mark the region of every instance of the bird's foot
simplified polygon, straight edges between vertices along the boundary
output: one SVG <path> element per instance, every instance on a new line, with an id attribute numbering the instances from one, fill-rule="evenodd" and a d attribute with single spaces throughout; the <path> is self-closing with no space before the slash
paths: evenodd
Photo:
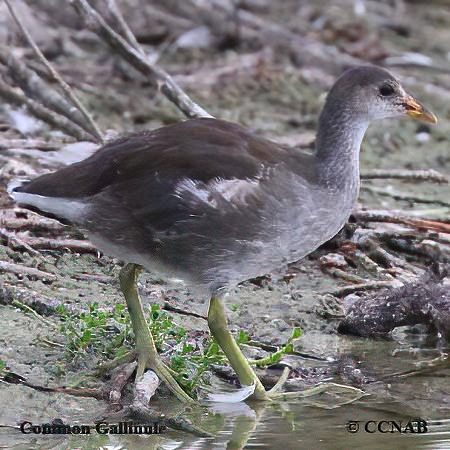
<path id="1" fill-rule="evenodd" d="M 155 372 L 159 379 L 165 383 L 167 387 L 181 402 L 191 404 L 192 404 L 197 402 L 183 390 L 175 378 L 176 372 L 164 364 L 159 355 L 141 355 L 138 354 L 138 363 L 136 375 L 136 384 L 142 378 L 146 369 L 149 369 Z"/>
<path id="2" fill-rule="evenodd" d="M 315 386 L 302 391 L 288 392 L 282 392 L 281 390 L 286 382 L 290 373 L 290 369 L 286 366 L 280 378 L 273 388 L 266 392 L 268 399 L 274 401 L 285 401 L 302 399 L 326 393 L 334 397 L 332 402 L 327 407 L 323 403 L 316 405 L 331 409 L 351 403 L 358 400 L 367 394 L 360 389 L 352 386 L 344 385 L 331 382 L 321 383 Z"/>
<path id="3" fill-rule="evenodd" d="M 327 400 L 327 403 L 321 402 L 316 402 L 317 406 L 330 409 L 342 406 L 358 400 L 367 394 L 360 389 L 355 387 L 331 382 L 322 383 L 302 391 L 298 391 L 284 392 L 283 389 L 290 373 L 289 367 L 285 367 L 282 374 L 276 384 L 270 390 L 258 389 L 262 384 L 256 382 L 256 389 L 246 397 L 250 400 L 269 401 L 286 401 L 303 399 L 327 393 L 331 400 Z"/>
<path id="4" fill-rule="evenodd" d="M 278 392 L 274 393 L 268 392 L 269 399 L 273 401 L 286 401 L 303 399 L 325 393 L 333 396 L 333 400 L 325 403 L 321 402 L 315 402 L 314 405 L 326 409 L 332 409 L 352 403 L 367 395 L 365 392 L 358 388 L 331 382 L 317 385 L 311 388 L 302 391 L 290 392 Z"/>

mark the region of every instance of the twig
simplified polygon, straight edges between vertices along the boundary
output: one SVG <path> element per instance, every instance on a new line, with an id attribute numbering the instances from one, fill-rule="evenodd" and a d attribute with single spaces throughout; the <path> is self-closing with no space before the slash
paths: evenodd
<path id="1" fill-rule="evenodd" d="M 407 181 L 426 181 L 445 184 L 449 184 L 449 177 L 432 169 L 428 170 L 399 170 L 393 169 L 391 170 L 377 169 L 366 170 L 361 173 L 361 179 L 401 179 Z"/>
<path id="2" fill-rule="evenodd" d="M 127 363 L 120 367 L 111 379 L 104 388 L 103 395 L 104 398 L 114 405 L 121 405 L 122 391 L 128 381 L 137 367 L 137 361 L 130 362 L 132 363 Z"/>
<path id="3" fill-rule="evenodd" d="M 97 367 L 96 372 L 97 376 L 102 376 L 107 373 L 113 370 L 122 365 L 130 363 L 134 361 L 137 357 L 136 351 L 130 351 L 122 355 Z"/>
<path id="4" fill-rule="evenodd" d="M 95 142 L 98 142 L 92 135 L 87 133 L 80 127 L 71 120 L 61 116 L 35 101 L 29 98 L 0 79 L 0 95 L 10 103 L 20 106 L 25 105 L 32 114 L 39 119 L 62 131 L 68 135 L 80 140 Z"/>
<path id="5" fill-rule="evenodd" d="M 98 143 L 103 143 L 103 134 L 93 119 L 91 115 L 81 102 L 67 83 L 63 79 L 52 65 L 48 61 L 43 54 L 26 28 L 16 14 L 14 7 L 11 4 L 9 0 L 4 0 L 14 20 L 24 35 L 29 44 L 32 48 L 36 56 L 48 70 L 52 77 L 53 81 L 57 82 L 66 96 L 83 116 L 85 120 L 82 124 L 78 122 L 76 123 L 79 125 L 95 137 Z M 73 116 L 73 110 L 70 117 L 71 119 Z"/>
<path id="6" fill-rule="evenodd" d="M 392 373 L 382 376 L 383 380 L 389 378 L 389 382 L 394 378 L 404 378 L 416 376 L 432 375 L 436 376 L 438 371 L 444 369 L 444 370 L 448 369 L 449 364 L 448 357 L 448 353 L 444 353 L 438 357 L 431 360 L 423 361 L 416 363 L 416 368 L 400 372 L 396 372 Z"/>
<path id="7" fill-rule="evenodd" d="M 99 400 L 103 400 L 102 393 L 102 389 L 92 389 L 84 387 L 79 389 L 70 388 L 66 387 L 46 387 L 28 382 L 25 378 L 13 372 L 7 372 L 2 375 L 2 381 L 12 384 L 23 385 L 38 391 L 43 392 L 50 392 L 63 393 L 75 396 L 84 397 L 93 397 Z"/>
<path id="8" fill-rule="evenodd" d="M 145 55 L 133 47 L 110 27 L 98 13 L 88 4 L 86 0 L 69 0 L 86 23 L 87 28 L 94 32 L 107 42 L 114 51 L 120 53 L 130 64 L 157 84 L 163 94 L 172 102 L 189 118 L 208 117 L 213 117 L 189 98 L 175 82 L 170 75 L 160 68 L 152 64 Z"/>
<path id="9" fill-rule="evenodd" d="M 445 233 L 450 233 L 450 223 L 444 223 L 439 221 L 424 219 L 417 219 L 412 217 L 404 216 L 395 212 L 384 210 L 368 210 L 364 211 L 360 210 L 353 213 L 353 215 L 358 222 L 382 222 L 402 224 L 421 229 L 432 230 Z M 450 216 L 448 220 L 450 221 Z"/>
<path id="10" fill-rule="evenodd" d="M 422 271 L 415 266 L 409 263 L 403 258 L 396 256 L 382 248 L 379 244 L 379 239 L 370 239 L 370 238 L 363 241 L 358 242 L 358 247 L 362 249 L 366 252 L 369 258 L 374 261 L 383 261 L 381 265 L 388 267 L 387 271 L 388 273 L 393 270 L 395 270 L 399 267 L 407 271 L 411 272 L 415 275 L 417 275 Z"/>
<path id="11" fill-rule="evenodd" d="M 240 345 L 258 348 L 264 351 L 273 353 L 279 350 L 279 347 L 274 345 L 257 341 L 250 340 L 241 344 Z M 326 361 L 326 358 L 324 358 L 310 354 L 305 353 L 294 350 L 288 355 L 298 356 L 305 359 L 309 359 L 317 361 Z"/>
<path id="12" fill-rule="evenodd" d="M 15 235 L 2 228 L 0 228 L 0 236 L 7 240 L 7 241 L 9 245 L 9 242 L 13 243 L 17 246 L 22 247 L 29 253 L 32 255 L 37 257 L 42 260 L 44 258 L 43 257 L 40 253 L 25 242 L 21 240 Z"/>
<path id="13" fill-rule="evenodd" d="M 10 214 L 5 217 L 0 217 L 0 226 L 5 229 L 9 230 L 22 231 L 45 232 L 51 232 L 54 237 L 68 228 L 55 220 L 40 216 L 37 214 L 33 214 L 18 208 L 14 210 L 9 210 Z M 7 217 L 10 215 L 19 214 L 25 211 L 26 217 Z"/>
<path id="14" fill-rule="evenodd" d="M 363 278 L 359 276 L 352 274 L 349 273 L 343 270 L 336 267 L 323 266 L 322 271 L 336 278 L 340 278 L 346 281 L 355 283 L 359 283 L 363 284 L 367 281 Z"/>
<path id="15" fill-rule="evenodd" d="M 317 404 L 317 406 L 328 409 L 333 409 L 353 402 L 368 394 L 360 389 L 352 386 L 339 384 L 332 382 L 323 382 L 311 388 L 306 389 L 303 391 L 277 393 L 274 397 L 277 400 L 282 401 L 286 401 L 314 396 L 324 393 L 332 396 L 334 389 L 339 390 L 343 393 L 346 392 L 355 396 L 348 400 L 342 401 L 328 406 Z"/>
<path id="16" fill-rule="evenodd" d="M 51 348 L 59 348 L 64 349 L 65 347 L 65 345 L 54 341 L 51 341 L 50 339 L 40 336 L 38 338 L 39 343 Z M 55 328 L 60 329 L 60 327 L 55 325 Z"/>
<path id="17" fill-rule="evenodd" d="M 435 204 L 446 206 L 450 206 L 450 202 L 442 200 L 436 199 L 431 199 L 398 192 L 392 192 L 378 187 L 370 186 L 364 185 L 366 186 L 361 186 L 361 190 L 364 190 L 368 192 L 373 193 L 380 196 L 385 196 L 390 197 L 396 200 L 400 200 L 412 202 L 416 203 Z"/>
<path id="18" fill-rule="evenodd" d="M 337 297 L 342 297 L 350 294 L 356 292 L 374 290 L 388 287 L 389 288 L 395 287 L 396 283 L 391 281 L 373 281 L 375 282 L 363 283 L 359 284 L 350 286 L 345 286 L 328 293 Z"/>
<path id="19" fill-rule="evenodd" d="M 184 310 L 173 306 L 166 302 L 165 302 L 163 307 L 163 311 L 164 310 L 176 313 L 182 315 L 194 317 L 199 318 L 207 321 L 207 317 L 193 312 L 187 311 Z"/>
<path id="20" fill-rule="evenodd" d="M 424 228 L 424 229 L 437 231 L 439 232 L 450 233 L 450 224 L 443 223 L 436 221 L 430 220 L 412 219 L 411 222 L 415 227 L 420 228 Z"/>
<path id="21" fill-rule="evenodd" d="M 70 250 L 77 253 L 91 253 L 98 254 L 98 249 L 94 246 L 87 240 L 69 239 L 51 239 L 40 237 L 36 237 L 34 238 L 28 238 L 27 241 L 28 244 L 37 249 L 60 250 Z"/>
<path id="22" fill-rule="evenodd" d="M 129 44 L 137 50 L 143 54 L 145 54 L 141 46 L 140 46 L 133 33 L 124 19 L 122 14 L 120 10 L 117 5 L 115 0 L 106 0 L 107 6 L 112 16 L 120 28 L 123 35 Z"/>
<path id="23" fill-rule="evenodd" d="M 112 276 L 104 275 L 91 274 L 81 273 L 75 273 L 72 278 L 74 278 L 78 280 L 87 281 L 95 281 L 104 284 L 112 284 L 115 282 L 116 278 Z"/>
<path id="24" fill-rule="evenodd" d="M 23 275 L 40 279 L 44 280 L 42 281 L 53 282 L 57 280 L 56 275 L 46 272 L 41 271 L 41 270 L 24 266 L 18 264 L 10 263 L 4 261 L 0 261 L 0 271 L 14 273 L 18 275 Z"/>
<path id="25" fill-rule="evenodd" d="M 32 314 L 32 315 L 40 320 L 48 326 L 54 329 L 60 329 L 58 328 L 60 327 L 46 319 L 42 316 L 39 313 L 29 306 L 23 303 L 16 300 L 12 301 L 11 305 L 24 311 Z"/>

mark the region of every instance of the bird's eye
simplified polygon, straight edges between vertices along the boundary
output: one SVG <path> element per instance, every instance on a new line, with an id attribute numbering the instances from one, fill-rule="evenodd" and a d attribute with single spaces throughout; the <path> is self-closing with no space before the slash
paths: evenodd
<path id="1" fill-rule="evenodd" d="M 394 87 L 390 84 L 385 83 L 379 88 L 379 92 L 381 96 L 385 97 L 393 95 L 395 92 L 395 91 Z"/>

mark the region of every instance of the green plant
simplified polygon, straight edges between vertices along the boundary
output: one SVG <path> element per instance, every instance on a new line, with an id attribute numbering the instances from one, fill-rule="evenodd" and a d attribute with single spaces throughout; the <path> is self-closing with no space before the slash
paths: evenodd
<path id="1" fill-rule="evenodd" d="M 286 354 L 292 354 L 294 350 L 293 341 L 299 338 L 302 334 L 302 330 L 299 328 L 294 328 L 291 335 L 286 342 L 286 344 L 278 350 L 276 352 L 272 353 L 265 358 L 259 359 L 250 362 L 259 367 L 261 367 L 273 364 L 281 360 L 282 356 Z"/>
<path id="2" fill-rule="evenodd" d="M 77 317 L 67 311 L 63 304 L 58 306 L 56 311 L 60 316 L 62 322 L 61 331 L 66 337 L 68 344 L 67 350 L 69 359 L 84 353 L 94 354 L 101 359 L 108 359 L 119 356 L 131 348 L 132 342 L 131 327 L 128 315 L 125 310 L 125 306 L 121 304 L 117 304 L 110 310 L 99 307 L 99 303 L 95 302 L 87 306 L 89 310 L 83 312 Z"/>
<path id="3" fill-rule="evenodd" d="M 99 363 L 103 363 L 123 355 L 134 347 L 134 339 L 129 316 L 123 304 L 117 304 L 109 309 L 101 307 L 95 302 L 88 306 L 86 311 L 81 312 L 78 316 L 70 312 L 62 305 L 58 306 L 57 311 L 62 321 L 61 330 L 67 340 L 67 359 L 71 361 L 75 359 L 83 358 L 87 355 L 94 356 Z M 187 392 L 191 393 L 196 386 L 207 381 L 203 376 L 208 371 L 212 365 L 220 365 L 227 364 L 227 359 L 213 338 L 207 332 L 189 331 L 178 325 L 170 315 L 154 303 L 148 310 L 147 321 L 158 351 L 162 353 L 167 364 L 176 373 L 175 377 Z M 281 349 L 261 360 L 254 362 L 259 366 L 273 363 L 281 359 L 282 355 L 293 352 L 292 341 L 301 335 L 301 330 L 296 328 L 287 342 Z M 250 336 L 244 331 L 240 329 L 236 339 L 239 345 L 248 342 Z M 0 373 L 2 367 L 0 359 Z"/>
<path id="4" fill-rule="evenodd" d="M 6 370 L 6 364 L 0 357 L 0 378 L 2 375 Z"/>

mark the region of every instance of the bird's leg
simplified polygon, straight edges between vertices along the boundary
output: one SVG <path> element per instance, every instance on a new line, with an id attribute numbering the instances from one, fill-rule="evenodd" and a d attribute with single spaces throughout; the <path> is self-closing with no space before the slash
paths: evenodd
<path id="1" fill-rule="evenodd" d="M 135 337 L 138 363 L 136 379 L 139 379 L 144 373 L 146 368 L 153 370 L 158 376 L 176 396 L 181 401 L 187 403 L 195 402 L 192 398 L 186 394 L 173 377 L 169 368 L 165 366 L 158 354 L 154 341 L 146 321 L 136 284 L 141 267 L 131 263 L 121 269 L 119 276 L 121 290 L 125 298 L 130 316 Z"/>
<path id="2" fill-rule="evenodd" d="M 223 305 L 221 301 L 218 297 L 213 296 L 210 300 L 208 315 L 208 324 L 212 334 L 227 357 L 231 365 L 237 374 L 241 384 L 249 386 L 255 383 L 255 390 L 251 398 L 257 400 L 267 400 L 268 397 L 264 387 L 240 349 L 230 332 L 227 325 L 227 320 Z"/>
<path id="3" fill-rule="evenodd" d="M 337 391 L 339 401 L 335 406 L 351 403 L 365 395 L 364 392 L 351 386 L 345 386 L 333 383 L 325 383 L 305 390 L 300 392 L 278 392 L 288 375 L 286 370 L 279 382 L 271 391 L 265 391 L 264 387 L 253 370 L 229 331 L 225 313 L 221 300 L 213 296 L 210 301 L 208 316 L 208 324 L 212 334 L 224 352 L 243 385 L 250 385 L 255 384 L 255 390 L 250 399 L 257 400 L 286 401 L 304 398 L 335 390 Z M 349 396 L 344 398 L 345 395 Z"/>

